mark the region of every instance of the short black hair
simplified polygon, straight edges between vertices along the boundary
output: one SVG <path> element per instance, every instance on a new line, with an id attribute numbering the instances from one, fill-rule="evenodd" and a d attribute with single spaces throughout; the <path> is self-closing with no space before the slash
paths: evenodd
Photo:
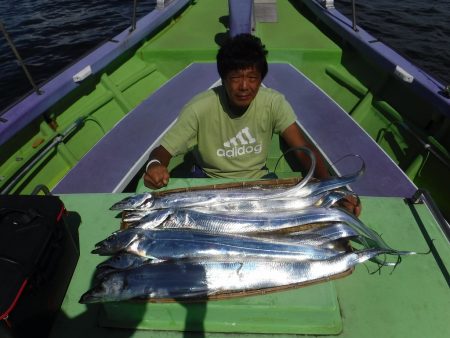
<path id="1" fill-rule="evenodd" d="M 223 80 L 229 72 L 249 68 L 254 66 L 260 72 L 263 80 L 267 73 L 268 67 L 266 56 L 268 53 L 261 41 L 258 37 L 246 33 L 244 34 L 239 34 L 227 40 L 220 48 L 217 55 L 217 63 L 218 73 Z"/>

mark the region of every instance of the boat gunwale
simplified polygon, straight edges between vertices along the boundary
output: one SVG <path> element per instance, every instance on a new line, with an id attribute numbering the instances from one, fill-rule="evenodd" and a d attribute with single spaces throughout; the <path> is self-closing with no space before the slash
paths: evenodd
<path id="1" fill-rule="evenodd" d="M 80 86 L 82 82 L 78 83 L 73 80 L 73 77 L 90 65 L 91 73 L 87 78 L 101 74 L 101 72 L 124 53 L 136 47 L 149 35 L 155 31 L 182 9 L 191 0 L 177 0 L 169 3 L 165 8 L 161 9 L 156 8 L 136 22 L 136 29 L 131 32 L 129 28 L 118 34 L 96 48 L 90 53 L 80 59 L 57 75 L 41 87 L 43 94 L 32 93 L 22 99 L 5 111 L 1 112 L 0 133 L 0 146 L 5 143 L 62 98 Z"/>
<path id="2" fill-rule="evenodd" d="M 445 86 L 432 76 L 409 61 L 390 47 L 377 39 L 361 27 L 357 25 L 357 31 L 353 30 L 352 23 L 349 19 L 336 8 L 326 8 L 317 0 L 301 0 L 317 17 L 324 24 L 353 47 L 370 61 L 373 62 L 384 71 L 392 76 L 402 83 L 407 85 L 415 93 L 429 101 L 438 108 L 440 113 L 446 117 L 450 117 L 450 97 L 445 95 Z M 397 67 L 413 77 L 411 84 L 403 81 L 396 73 Z"/>

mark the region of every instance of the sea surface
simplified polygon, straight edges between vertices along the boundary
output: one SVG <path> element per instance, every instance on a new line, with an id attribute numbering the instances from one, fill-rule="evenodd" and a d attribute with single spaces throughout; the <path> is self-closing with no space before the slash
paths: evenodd
<path id="1" fill-rule="evenodd" d="M 39 85 L 43 83 L 98 45 L 130 26 L 133 9 L 133 0 L 110 0 L 106 1 L 90 0 L 0 0 L 0 18 L 26 64 L 35 82 Z M 356 13 L 357 23 L 372 34 L 444 84 L 450 84 L 450 0 L 404 0 L 400 1 L 384 0 L 356 0 Z M 4 37 L 0 31 L 0 112 L 15 101 L 29 92 L 32 88 L 15 58 Z M 142 0 L 137 2 L 137 18 L 141 17 L 154 8 L 156 0 Z M 335 0 L 336 7 L 351 18 L 351 0 Z"/>

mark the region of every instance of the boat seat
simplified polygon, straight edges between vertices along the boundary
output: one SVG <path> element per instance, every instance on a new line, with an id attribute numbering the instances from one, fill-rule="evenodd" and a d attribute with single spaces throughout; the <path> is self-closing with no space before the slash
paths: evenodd
<path id="1" fill-rule="evenodd" d="M 156 145 L 163 132 L 174 122 L 183 106 L 194 96 L 214 84 L 219 78 L 215 63 L 194 63 L 186 68 L 131 111 L 88 152 L 67 174 L 53 189 L 52 193 L 92 193 L 121 192 L 144 165 L 152 148 Z"/>
<path id="2" fill-rule="evenodd" d="M 376 196 L 411 197 L 416 190 L 415 186 L 403 172 L 380 147 L 344 110 L 325 93 L 311 82 L 307 77 L 289 64 L 270 64 L 268 74 L 264 80 L 265 85 L 283 93 L 296 112 L 299 124 L 306 133 L 314 142 L 326 157 L 330 163 L 336 163 L 332 166 L 341 175 L 351 173 L 358 169 L 359 161 L 348 159 L 336 162 L 348 154 L 356 154 L 362 157 L 366 165 L 366 172 L 359 180 L 351 185 L 352 190 L 361 195 Z"/>

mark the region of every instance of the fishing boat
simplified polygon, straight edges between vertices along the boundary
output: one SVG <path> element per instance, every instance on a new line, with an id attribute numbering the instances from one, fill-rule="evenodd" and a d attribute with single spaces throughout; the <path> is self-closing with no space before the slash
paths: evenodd
<path id="1" fill-rule="evenodd" d="M 158 0 L 156 8 L 129 28 L 103 44 L 2 113 L 0 117 L 0 190 L 2 194 L 52 194 L 60 196 L 68 210 L 80 216 L 68 220 L 69 225 L 78 226 L 77 241 L 80 257 L 59 312 L 49 333 L 51 337 L 122 337 L 207 335 L 213 337 L 241 334 L 250 337 L 290 335 L 333 335 L 341 337 L 425 337 L 450 336 L 447 314 L 450 310 L 448 291 L 450 283 L 450 229 L 446 220 L 450 217 L 450 96 L 449 89 L 335 10 L 333 0 L 256 0 L 252 1 Z M 300 127 L 323 155 L 335 176 L 355 171 L 355 163 L 344 157 L 354 153 L 365 161 L 366 173 L 349 187 L 362 198 L 363 210 L 361 219 L 395 247 L 429 253 L 405 258 L 395 271 L 370 274 L 360 266 L 348 277 L 302 288 L 264 295 L 191 304 L 166 304 L 126 302 L 84 305 L 77 303 L 81 294 L 89 288 L 95 267 L 103 259 L 90 254 L 94 244 L 119 227 L 117 215 L 108 208 L 124 196 L 149 190 L 143 186 L 142 177 L 149 154 L 176 119 L 182 107 L 195 95 L 220 83 L 215 63 L 218 46 L 227 36 L 249 32 L 260 37 L 268 50 L 269 72 L 262 84 L 281 92 L 295 109 Z M 173 159 L 170 167 L 171 179 L 166 189 L 183 188 L 231 182 L 227 179 L 187 179 L 191 158 L 188 154 Z M 274 136 L 266 165 L 281 178 L 298 176 L 298 169 L 288 157 L 279 160 L 284 148 L 278 137 Z"/>

